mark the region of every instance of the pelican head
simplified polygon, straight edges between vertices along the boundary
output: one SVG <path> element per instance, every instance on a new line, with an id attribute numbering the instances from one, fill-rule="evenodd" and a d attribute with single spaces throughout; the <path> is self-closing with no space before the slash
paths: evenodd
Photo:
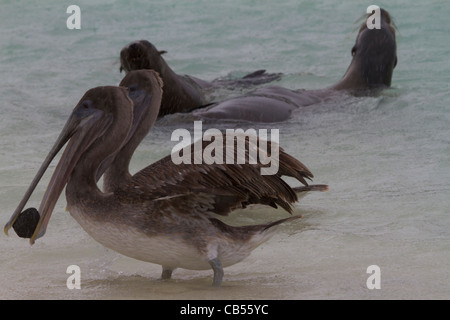
<path id="1" fill-rule="evenodd" d="M 50 218 L 56 203 L 63 189 L 70 179 L 81 159 L 88 150 L 91 157 L 85 158 L 83 170 L 97 170 L 100 163 L 97 158 L 100 152 L 104 158 L 115 151 L 127 137 L 132 126 L 132 119 L 133 103 L 128 94 L 128 89 L 121 87 L 105 86 L 91 89 L 86 92 L 74 109 L 60 134 L 40 168 L 27 192 L 4 229 L 6 235 L 18 217 L 39 181 L 53 159 L 63 147 L 67 145 L 49 183 L 39 208 L 40 217 L 35 230 L 30 239 L 31 244 L 44 235 Z M 87 182 L 96 185 L 95 175 L 86 175 Z"/>

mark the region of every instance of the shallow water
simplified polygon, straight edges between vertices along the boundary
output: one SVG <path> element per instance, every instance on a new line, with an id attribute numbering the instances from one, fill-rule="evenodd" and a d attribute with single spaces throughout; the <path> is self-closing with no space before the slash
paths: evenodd
<path id="1" fill-rule="evenodd" d="M 329 192 L 312 194 L 302 200 L 295 209 L 304 218 L 281 226 L 276 235 L 239 264 L 226 268 L 223 287 L 215 291 L 210 286 L 212 271 L 175 270 L 172 281 L 159 281 L 161 267 L 124 257 L 104 248 L 89 237 L 65 210 L 64 195 L 58 202 L 46 233 L 33 247 L 13 234 L 0 236 L 0 298 L 5 299 L 450 299 L 450 293 L 450 196 L 450 146 L 449 45 L 447 27 L 450 5 L 445 1 L 433 1 L 423 4 L 398 1 L 374 3 L 391 12 L 398 28 L 398 65 L 394 72 L 392 87 L 377 97 L 357 97 L 343 96 L 336 100 L 301 110 L 289 121 L 268 126 L 280 130 L 280 144 L 286 151 L 300 159 L 315 175 L 314 182 L 331 186 Z M 72 3 L 53 0 L 40 3 L 21 0 L 0 3 L 0 68 L 3 72 L 0 85 L 0 222 L 6 223 L 63 126 L 73 108 L 87 89 L 101 85 L 117 85 L 120 81 L 118 55 L 122 47 L 133 40 L 147 39 L 169 53 L 164 57 L 176 72 L 210 80 L 230 74 L 241 75 L 261 68 L 286 74 L 277 84 L 291 88 L 318 89 L 336 83 L 346 70 L 359 23 L 355 23 L 366 11 L 359 1 L 349 1 L 339 4 L 329 1 L 151 1 L 113 1 L 79 2 L 82 17 L 81 30 L 66 29 L 67 7 Z M 181 126 L 193 126 L 189 119 L 176 115 L 160 121 L 138 149 L 131 164 L 133 172 L 168 154 L 175 143 L 170 141 L 170 132 Z M 257 208 L 236 213 L 226 221 L 236 224 L 260 223 L 288 216 L 285 212 Z M 66 285 L 68 265 L 79 265 L 81 272 L 81 290 L 69 290 Z M 375 264 L 381 269 L 381 289 L 368 290 L 366 269 Z M 49 171 L 30 201 L 29 206 L 38 206 L 50 176 Z M 238 93 L 224 91 L 218 93 L 218 98 Z M 240 126 L 236 124 L 221 124 L 222 128 Z"/>

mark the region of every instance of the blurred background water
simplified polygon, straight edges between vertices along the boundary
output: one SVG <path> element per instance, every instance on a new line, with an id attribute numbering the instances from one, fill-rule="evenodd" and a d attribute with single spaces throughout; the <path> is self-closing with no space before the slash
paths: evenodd
<path id="1" fill-rule="evenodd" d="M 383 1 L 367 3 L 354 0 L 334 1 L 205 0 L 181 1 L 78 1 L 81 11 L 81 30 L 68 30 L 66 26 L 68 1 L 3 1 L 0 5 L 0 202 L 0 222 L 7 222 L 75 105 L 87 89 L 102 85 L 117 85 L 123 77 L 119 72 L 119 51 L 133 40 L 146 39 L 167 52 L 165 59 L 177 73 L 193 75 L 206 80 L 232 75 L 237 76 L 259 69 L 284 73 L 282 79 L 274 84 L 294 89 L 317 89 L 332 85 L 342 77 L 351 59 L 350 53 L 363 15 L 369 5 L 375 4 L 390 11 L 397 25 L 398 61 L 390 89 L 375 97 L 344 97 L 299 111 L 292 120 L 263 127 L 280 129 L 280 145 L 308 166 L 315 175 L 314 183 L 330 184 L 330 192 L 313 194 L 303 199 L 295 209 L 304 219 L 281 226 L 276 235 L 240 264 L 226 268 L 223 288 L 213 291 L 210 286 L 212 271 L 175 270 L 172 281 L 160 282 L 160 266 L 129 259 L 103 247 L 90 238 L 65 210 L 65 197 L 60 198 L 45 235 L 31 248 L 27 240 L 18 238 L 13 231 L 0 237 L 0 298 L 5 299 L 450 299 L 450 125 L 449 66 L 450 44 L 447 27 L 450 8 L 448 1 Z M 136 152 L 132 162 L 133 172 L 168 154 L 176 143 L 170 141 L 170 133 L 181 124 L 164 120 L 158 123 Z M 286 216 L 286 212 L 261 209 L 235 213 L 228 221 L 235 224 L 259 223 Z M 68 290 L 66 268 L 74 264 L 81 268 L 81 290 Z M 366 285 L 369 265 L 378 265 L 381 271 L 381 289 L 369 290 Z M 38 206 L 50 176 L 47 172 L 30 201 L 29 206 Z M 218 92 L 218 99 L 240 92 Z"/>

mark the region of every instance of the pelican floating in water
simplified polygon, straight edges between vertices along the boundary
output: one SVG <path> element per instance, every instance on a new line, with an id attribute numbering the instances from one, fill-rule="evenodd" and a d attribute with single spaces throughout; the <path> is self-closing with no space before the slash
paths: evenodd
<path id="1" fill-rule="evenodd" d="M 299 161 L 280 150 L 278 174 L 263 177 L 259 170 L 262 164 L 185 164 L 175 165 L 168 156 L 147 167 L 119 184 L 108 184 L 111 191 L 103 192 L 97 186 L 98 176 L 104 168 L 113 168 L 115 163 L 130 157 L 129 152 L 121 152 L 129 145 L 131 150 L 141 135 L 139 126 L 145 127 L 143 120 L 157 117 L 159 105 L 150 103 L 149 110 L 144 108 L 140 120 L 133 113 L 133 106 L 140 100 L 144 106 L 151 99 L 160 99 L 160 81 L 156 79 L 148 89 L 142 90 L 138 86 L 129 88 L 108 86 L 89 89 L 75 108 L 20 204 L 5 227 L 5 233 L 13 225 L 45 170 L 62 147 L 68 143 L 50 181 L 39 208 L 40 218 L 35 230 L 30 239 L 31 245 L 38 238 L 43 236 L 55 205 L 64 187 L 66 187 L 67 208 L 70 213 L 90 236 L 105 246 L 129 257 L 161 265 L 163 269 L 162 278 L 169 278 L 175 268 L 202 270 L 212 268 L 214 273 L 213 285 L 220 286 L 223 276 L 223 268 L 241 261 L 273 234 L 274 226 L 300 216 L 293 216 L 265 224 L 246 226 L 230 226 L 218 219 L 218 215 L 228 215 L 232 210 L 252 204 L 263 204 L 275 207 L 280 206 L 290 212 L 292 204 L 298 199 L 296 191 L 280 178 L 284 175 L 294 177 L 307 186 L 305 179 L 314 177 L 310 171 Z"/>

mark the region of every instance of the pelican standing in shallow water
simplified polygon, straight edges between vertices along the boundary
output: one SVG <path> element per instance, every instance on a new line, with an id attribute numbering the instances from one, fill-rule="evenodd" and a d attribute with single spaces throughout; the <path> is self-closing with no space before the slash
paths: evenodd
<path id="1" fill-rule="evenodd" d="M 280 150 L 279 171 L 275 176 L 260 176 L 260 164 L 217 164 L 175 165 L 166 157 L 142 170 L 119 185 L 111 186 L 112 192 L 102 192 L 97 185 L 98 174 L 107 161 L 121 159 L 120 152 L 133 138 L 138 130 L 139 121 L 134 121 L 132 100 L 151 99 L 158 95 L 158 90 L 149 93 L 138 88 L 133 92 L 132 88 L 106 86 L 92 89 L 85 94 L 75 108 L 52 149 L 37 174 L 23 200 L 5 227 L 5 233 L 13 225 L 43 173 L 60 149 L 69 142 L 54 172 L 39 208 L 40 218 L 35 230 L 30 239 L 31 243 L 43 236 L 55 205 L 64 187 L 66 187 L 67 206 L 70 213 L 90 236 L 105 246 L 129 257 L 162 265 L 163 269 L 162 278 L 169 278 L 175 268 L 200 270 L 212 268 L 214 272 L 213 285 L 220 286 L 223 276 L 223 267 L 237 263 L 249 255 L 251 251 L 271 236 L 275 226 L 283 222 L 300 217 L 295 216 L 260 225 L 233 227 L 217 219 L 218 215 L 226 215 L 233 210 L 252 204 L 263 204 L 275 207 L 280 206 L 291 212 L 291 205 L 298 199 L 295 190 L 281 179 L 282 175 L 293 176 L 306 185 L 305 178 L 312 178 L 311 172 L 297 160 Z M 151 104 L 150 109 L 160 107 Z"/>

